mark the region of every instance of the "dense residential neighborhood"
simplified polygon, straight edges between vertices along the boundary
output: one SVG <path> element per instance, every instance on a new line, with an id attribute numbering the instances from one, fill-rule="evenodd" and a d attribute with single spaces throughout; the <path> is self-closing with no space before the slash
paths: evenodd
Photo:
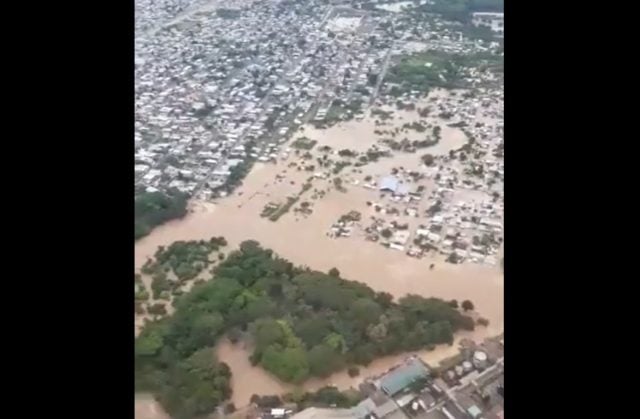
<path id="1" fill-rule="evenodd" d="M 433 368 L 417 356 L 411 356 L 381 375 L 363 378 L 358 387 L 359 402 L 354 407 L 319 406 L 309 407 L 297 412 L 297 404 L 286 403 L 274 408 L 256 406 L 247 410 L 247 417 L 265 419 L 329 419 L 333 418 L 356 419 L 504 419 L 504 349 L 501 337 L 487 340 L 480 345 L 467 343 L 461 347 L 459 354 L 447 361 L 445 367 Z M 328 388 L 320 391 L 331 394 Z"/>
<path id="2" fill-rule="evenodd" d="M 308 121 L 338 120 L 365 113 L 374 101 L 386 102 L 393 87 L 384 84 L 385 74 L 395 56 L 425 49 L 447 53 L 476 54 L 495 50 L 498 44 L 469 39 L 437 18 L 415 22 L 405 15 L 381 9 L 366 10 L 318 1 L 304 2 L 221 2 L 226 8 L 211 9 L 207 1 L 179 2 L 164 0 L 159 8 L 156 2 L 137 1 L 136 37 L 136 180 L 140 190 L 152 191 L 173 188 L 205 200 L 225 193 L 237 177 L 241 177 L 252 160 L 267 161 L 276 158 L 279 148 L 299 126 Z M 466 78 L 473 86 L 491 81 L 493 74 L 479 74 L 471 68 Z M 347 107 L 347 115 L 331 111 Z M 485 97 L 500 95 L 491 91 Z M 416 96 L 409 91 L 405 97 Z"/>
<path id="3" fill-rule="evenodd" d="M 425 419 L 504 419 L 504 0 L 135 0 L 135 369 L 136 419 L 242 419 L 274 418 Z"/>

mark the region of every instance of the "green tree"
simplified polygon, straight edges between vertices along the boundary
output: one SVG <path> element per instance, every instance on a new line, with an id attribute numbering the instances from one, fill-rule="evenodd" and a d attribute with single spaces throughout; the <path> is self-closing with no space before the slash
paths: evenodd
<path id="1" fill-rule="evenodd" d="M 166 308 L 164 303 L 156 303 L 148 307 L 148 313 L 152 315 L 159 316 L 166 315 L 167 313 Z"/>
<path id="2" fill-rule="evenodd" d="M 191 328 L 190 334 L 188 338 L 189 340 L 189 346 L 191 346 L 195 349 L 214 345 L 217 337 L 222 332 L 224 325 L 224 318 L 218 313 L 207 313 L 196 317 Z"/>
<path id="3" fill-rule="evenodd" d="M 170 370 L 163 385 L 158 398 L 162 405 L 173 418 L 185 419 L 212 413 L 218 405 L 232 393 L 229 385 L 230 371 L 227 365 L 216 362 L 213 351 L 208 348 L 196 352 L 187 359 L 178 363 L 174 369 Z"/>
<path id="4" fill-rule="evenodd" d="M 261 297 L 252 301 L 247 304 L 246 309 L 247 321 L 250 322 L 257 319 L 264 318 L 276 313 L 277 307 L 275 303 L 266 297 Z"/>
<path id="5" fill-rule="evenodd" d="M 384 292 L 378 292 L 375 299 L 378 304 L 385 308 L 387 308 L 391 307 L 393 301 L 393 297 L 390 293 Z"/>
<path id="6" fill-rule="evenodd" d="M 429 154 L 426 154 L 422 156 L 422 162 L 427 166 L 433 166 L 435 162 L 435 159 L 433 155 Z"/>
<path id="7" fill-rule="evenodd" d="M 313 347 L 308 354 L 308 360 L 310 373 L 315 376 L 321 377 L 325 377 L 344 366 L 344 361 L 341 355 L 332 348 L 324 344 L 320 344 Z"/>
<path id="8" fill-rule="evenodd" d="M 290 348 L 283 348 L 279 344 L 275 344 L 268 347 L 264 352 L 262 356 L 261 363 L 264 368 L 271 372 L 283 381 L 297 383 L 303 382 L 309 375 L 309 367 L 307 355 L 304 349 L 300 347 Z"/>
<path id="9" fill-rule="evenodd" d="M 145 327 L 135 342 L 135 353 L 136 357 L 149 357 L 157 354 L 164 345 L 164 337 L 165 333 L 163 328 L 156 323 L 152 326 Z"/>
<path id="10" fill-rule="evenodd" d="M 303 317 L 296 323 L 295 327 L 296 333 L 308 347 L 312 347 L 323 342 L 326 337 L 331 333 L 331 323 L 326 317 L 316 316 L 310 317 Z M 333 346 L 335 350 L 339 346 Z"/>
<path id="11" fill-rule="evenodd" d="M 364 329 L 369 325 L 377 321 L 382 313 L 381 307 L 374 300 L 367 298 L 360 298 L 353 303 L 350 311 L 350 315 L 357 324 Z"/>
<path id="12" fill-rule="evenodd" d="M 185 311 L 194 310 L 200 310 L 208 312 L 212 312 L 216 311 L 223 314 L 227 313 L 237 295 L 241 293 L 243 289 L 236 281 L 230 278 L 221 277 L 217 277 L 215 281 L 209 281 L 193 287 L 192 290 L 181 299 L 178 308 Z"/>
<path id="13" fill-rule="evenodd" d="M 151 286 L 152 291 L 154 299 L 158 299 L 164 291 L 168 291 L 171 289 L 171 285 L 167 278 L 166 272 L 157 272 L 153 274 Z"/>
<path id="14" fill-rule="evenodd" d="M 380 323 L 375 325 L 370 325 L 367 329 L 367 335 L 372 341 L 377 342 L 381 342 L 386 338 L 387 334 L 387 328 L 384 323 Z"/>
<path id="15" fill-rule="evenodd" d="M 485 318 L 478 318 L 477 323 L 477 324 L 481 326 L 486 327 L 489 325 L 489 320 Z"/>
<path id="16" fill-rule="evenodd" d="M 472 302 L 469 300 L 464 300 L 461 305 L 461 306 L 464 311 L 470 311 L 474 310 L 474 306 Z"/>
<path id="17" fill-rule="evenodd" d="M 158 192 L 145 192 L 137 195 L 135 199 L 135 205 L 134 216 L 135 220 L 134 227 L 136 240 L 148 234 L 153 228 L 170 220 L 184 217 L 187 213 L 187 203 L 188 195 L 175 190 L 171 190 L 166 193 Z"/>
<path id="18" fill-rule="evenodd" d="M 326 345 L 336 351 L 343 353 L 347 351 L 347 346 L 344 338 L 341 334 L 333 332 L 335 333 L 331 333 L 325 337 L 324 342 Z"/>
<path id="19" fill-rule="evenodd" d="M 254 326 L 254 333 L 256 351 L 261 351 L 275 343 L 282 343 L 286 337 L 280 324 L 276 321 L 272 319 L 258 319 Z"/>
<path id="20" fill-rule="evenodd" d="M 443 321 L 438 321 L 428 326 L 428 330 L 434 343 L 446 343 L 450 345 L 453 344 L 454 339 L 453 334 L 453 330 L 450 323 Z"/>
<path id="21" fill-rule="evenodd" d="M 241 338 L 242 336 L 242 332 L 237 328 L 233 327 L 228 331 L 227 336 L 231 343 L 234 344 L 238 342 Z"/>
<path id="22" fill-rule="evenodd" d="M 374 359 L 376 355 L 375 345 L 368 343 L 366 344 L 355 347 L 351 354 L 350 354 L 353 362 L 362 365 L 367 365 L 371 363 Z"/>

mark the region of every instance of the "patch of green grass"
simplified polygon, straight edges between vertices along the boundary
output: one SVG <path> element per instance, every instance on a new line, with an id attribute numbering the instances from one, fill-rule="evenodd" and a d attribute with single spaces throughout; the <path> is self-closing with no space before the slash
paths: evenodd
<path id="1" fill-rule="evenodd" d="M 260 217 L 269 217 L 273 214 L 279 209 L 280 205 L 279 204 L 271 203 L 266 204 L 263 209 Z"/>
<path id="2" fill-rule="evenodd" d="M 273 212 L 269 218 L 273 222 L 277 221 L 280 217 L 287 213 L 299 199 L 299 195 L 294 197 L 289 197 L 287 198 L 287 202 L 279 207 Z"/>
<path id="3" fill-rule="evenodd" d="M 317 144 L 316 140 L 309 139 L 308 137 L 300 137 L 295 140 L 291 145 L 293 148 L 305 150 L 310 150 Z"/>

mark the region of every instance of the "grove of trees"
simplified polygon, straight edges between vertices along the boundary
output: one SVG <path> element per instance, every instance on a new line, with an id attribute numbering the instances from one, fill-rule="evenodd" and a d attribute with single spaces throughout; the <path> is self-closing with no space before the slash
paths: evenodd
<path id="1" fill-rule="evenodd" d="M 429 13 L 437 13 L 445 19 L 457 21 L 465 23 L 469 21 L 473 12 L 504 12 L 504 0 L 435 0 L 432 4 L 419 6 L 418 11 L 423 11 Z"/>
<path id="2" fill-rule="evenodd" d="M 385 78 L 386 83 L 396 84 L 395 89 L 391 89 L 389 93 L 398 96 L 409 91 L 416 90 L 427 93 L 432 88 L 440 87 L 450 89 L 464 87 L 463 80 L 464 57 L 459 54 L 452 54 L 439 51 L 426 51 L 428 52 L 415 53 L 401 57 L 400 61 L 390 67 Z"/>
<path id="3" fill-rule="evenodd" d="M 136 240 L 149 234 L 153 228 L 170 220 L 184 217 L 187 213 L 187 195 L 176 190 L 172 190 L 166 193 L 160 192 L 144 192 L 136 196 L 135 201 L 135 238 Z"/>
<path id="4" fill-rule="evenodd" d="M 461 305 L 461 306 L 464 311 L 470 311 L 474 310 L 474 306 L 472 302 L 469 300 L 464 300 Z"/>
<path id="5" fill-rule="evenodd" d="M 136 389 L 152 392 L 174 418 L 188 418 L 210 412 L 230 395 L 229 379 L 230 371 L 225 364 L 217 362 L 211 349 L 219 337 L 228 332 L 249 336 L 253 349 L 250 360 L 284 381 L 300 383 L 311 377 L 324 377 L 340 369 L 368 364 L 377 357 L 443 343 L 452 344 L 454 332 L 460 329 L 472 330 L 475 322 L 443 300 L 409 295 L 395 302 L 389 294 L 374 291 L 365 284 L 340 278 L 337 270 L 327 274 L 296 266 L 253 241 L 245 241 L 214 269 L 214 279 L 192 287 L 191 291 L 177 298 L 173 315 L 146 324 L 136 342 Z"/>

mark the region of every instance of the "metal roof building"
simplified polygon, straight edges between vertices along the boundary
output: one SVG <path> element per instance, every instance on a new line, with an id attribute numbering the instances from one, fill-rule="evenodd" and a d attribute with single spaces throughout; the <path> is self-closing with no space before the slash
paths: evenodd
<path id="1" fill-rule="evenodd" d="M 426 378 L 429 376 L 429 372 L 423 363 L 419 359 L 414 359 L 384 376 L 380 381 L 380 388 L 391 397 L 403 390 L 412 383 L 417 380 L 422 378 Z"/>
<path id="2" fill-rule="evenodd" d="M 381 191 L 385 191 L 385 190 L 389 191 L 394 192 L 397 190 L 399 182 L 397 178 L 393 176 L 386 176 L 380 180 L 379 188 Z"/>
<path id="3" fill-rule="evenodd" d="M 312 407 L 304 410 L 293 415 L 290 419 L 361 419 L 361 416 L 358 415 L 354 409 L 344 409 L 324 408 L 320 408 Z"/>

